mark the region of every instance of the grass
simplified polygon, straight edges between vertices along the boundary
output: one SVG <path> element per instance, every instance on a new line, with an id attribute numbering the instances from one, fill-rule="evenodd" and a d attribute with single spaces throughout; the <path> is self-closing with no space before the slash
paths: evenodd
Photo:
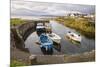
<path id="1" fill-rule="evenodd" d="M 88 19 L 84 18 L 76 18 L 66 17 L 68 18 L 62 17 L 58 17 L 60 18 L 56 18 L 56 22 L 57 21 L 62 24 L 63 24 L 68 27 L 72 28 L 78 31 L 85 36 L 89 38 L 91 38 L 95 39 L 95 24 L 89 21 Z"/>
<path id="2" fill-rule="evenodd" d="M 28 65 L 24 63 L 16 60 L 11 60 L 11 62 L 10 67 L 12 67 L 23 66 Z"/>
<path id="3" fill-rule="evenodd" d="M 19 25 L 25 23 L 24 20 L 17 18 L 11 18 L 11 23 L 10 21 L 11 25 L 17 26 L 15 25 Z"/>

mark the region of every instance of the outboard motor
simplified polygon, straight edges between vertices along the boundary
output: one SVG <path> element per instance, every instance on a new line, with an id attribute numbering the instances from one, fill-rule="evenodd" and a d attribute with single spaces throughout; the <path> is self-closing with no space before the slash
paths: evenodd
<path id="1" fill-rule="evenodd" d="M 47 45 L 45 46 L 44 46 L 46 51 L 48 51 L 48 52 L 52 51 L 52 45 Z"/>

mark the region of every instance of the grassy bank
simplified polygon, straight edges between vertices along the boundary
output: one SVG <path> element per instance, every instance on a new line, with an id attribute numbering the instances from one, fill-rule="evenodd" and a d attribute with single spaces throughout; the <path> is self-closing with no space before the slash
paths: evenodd
<path id="1" fill-rule="evenodd" d="M 14 67 L 21 66 L 25 66 L 28 65 L 23 62 L 21 62 L 17 60 L 11 60 L 11 62 L 10 67 Z"/>
<path id="2" fill-rule="evenodd" d="M 25 21 L 21 19 L 17 18 L 11 18 L 10 20 L 10 24 L 15 26 L 18 25 L 25 23 Z"/>
<path id="3" fill-rule="evenodd" d="M 91 38 L 95 39 L 95 23 L 89 22 L 91 21 L 85 18 L 77 18 L 65 17 L 67 18 L 63 17 L 58 17 L 60 18 L 56 18 L 56 22 L 57 21 L 62 24 L 63 24 L 68 27 L 72 28 L 78 31 L 85 36 L 89 38 Z"/>

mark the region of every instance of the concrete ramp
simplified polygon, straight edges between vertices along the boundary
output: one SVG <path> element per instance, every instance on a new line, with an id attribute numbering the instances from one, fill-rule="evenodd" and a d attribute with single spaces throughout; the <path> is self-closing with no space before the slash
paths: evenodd
<path id="1" fill-rule="evenodd" d="M 31 64 L 36 64 L 34 63 L 43 64 L 53 64 L 66 63 L 70 63 L 83 62 L 91 61 L 95 61 L 95 52 L 93 49 L 92 51 L 83 53 L 81 54 L 67 55 L 32 55 L 29 57 L 31 61 Z"/>
<path id="2" fill-rule="evenodd" d="M 31 55 L 30 58 L 32 64 L 36 63 L 45 64 L 55 64 L 64 63 L 64 55 L 42 55 L 34 56 L 36 55 Z M 35 62 L 34 63 L 34 61 L 35 61 Z"/>

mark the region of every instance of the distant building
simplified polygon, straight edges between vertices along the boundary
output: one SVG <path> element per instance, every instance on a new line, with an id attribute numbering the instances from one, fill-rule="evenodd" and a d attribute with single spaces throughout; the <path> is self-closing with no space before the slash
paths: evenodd
<path id="1" fill-rule="evenodd" d="M 83 17 L 90 18 L 94 18 L 95 16 L 96 15 L 89 14 Z"/>
<path id="2" fill-rule="evenodd" d="M 83 17 L 87 14 L 77 13 L 70 13 L 68 14 L 67 15 L 67 16 L 74 17 Z"/>

